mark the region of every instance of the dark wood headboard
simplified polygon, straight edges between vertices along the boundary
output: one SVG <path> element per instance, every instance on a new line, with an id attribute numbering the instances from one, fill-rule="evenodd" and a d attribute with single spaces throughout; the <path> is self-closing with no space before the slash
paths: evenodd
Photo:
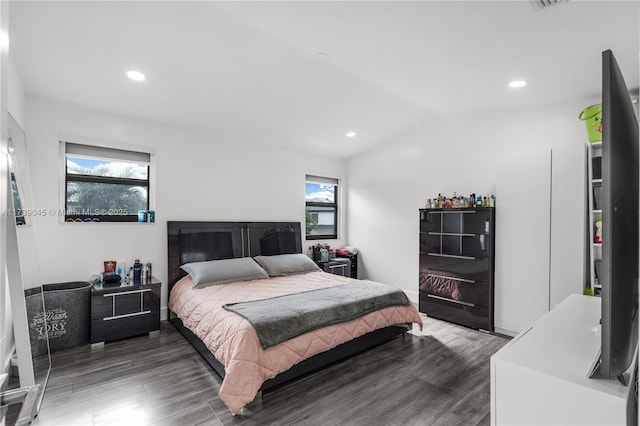
<path id="1" fill-rule="evenodd" d="M 167 225 L 168 233 L 168 271 L 169 293 L 176 282 L 186 274 L 179 266 L 191 262 L 264 255 L 302 253 L 302 242 L 300 222 L 223 222 L 187 221 L 168 221 Z"/>

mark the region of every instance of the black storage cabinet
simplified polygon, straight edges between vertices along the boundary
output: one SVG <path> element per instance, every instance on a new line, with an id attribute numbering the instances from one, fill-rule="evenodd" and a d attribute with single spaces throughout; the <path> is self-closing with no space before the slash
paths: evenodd
<path id="1" fill-rule="evenodd" d="M 89 343 L 90 333 L 90 299 L 91 283 L 83 281 L 60 283 L 43 285 L 43 294 L 46 313 L 46 322 L 49 341 L 50 351 L 55 352 L 83 345 Z"/>
<path id="2" fill-rule="evenodd" d="M 494 285 L 495 207 L 477 207 L 473 208 L 420 209 L 419 290 L 419 310 L 431 317 L 448 321 L 465 326 L 490 332 L 494 331 Z"/>

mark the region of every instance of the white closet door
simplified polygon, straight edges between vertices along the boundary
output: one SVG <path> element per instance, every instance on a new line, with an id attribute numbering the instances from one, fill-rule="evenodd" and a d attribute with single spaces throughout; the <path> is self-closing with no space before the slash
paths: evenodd
<path id="1" fill-rule="evenodd" d="M 553 148 L 552 153 L 551 234 L 550 293 L 550 309 L 572 294 L 582 294 L 585 281 L 586 249 L 585 221 L 587 210 L 585 194 L 586 176 L 586 147 L 581 143 L 576 143 Z"/>
<path id="2" fill-rule="evenodd" d="M 549 310 L 550 232 L 551 162 L 551 152 L 548 148 L 520 154 L 505 158 L 498 171 L 496 186 L 497 207 L 496 211 L 495 324 L 496 330 L 510 334 L 517 334 Z"/>

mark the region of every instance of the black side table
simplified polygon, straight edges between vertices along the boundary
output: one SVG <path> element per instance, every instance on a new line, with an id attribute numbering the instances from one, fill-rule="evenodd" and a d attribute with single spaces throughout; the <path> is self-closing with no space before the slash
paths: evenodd
<path id="1" fill-rule="evenodd" d="M 350 276 L 352 278 L 357 279 L 358 277 L 358 255 L 356 254 L 350 254 L 346 255 L 336 255 L 336 257 L 341 258 L 349 258 L 351 267 Z"/>
<path id="2" fill-rule="evenodd" d="M 314 261 L 323 271 L 334 274 L 348 277 L 352 277 L 352 269 L 351 264 L 349 259 L 343 259 L 335 258 L 328 261 Z"/>
<path id="3" fill-rule="evenodd" d="M 121 339 L 160 330 L 160 300 L 161 282 L 152 277 L 151 282 L 143 284 L 121 284 L 114 286 L 95 283 L 91 290 L 91 336 L 90 340 L 92 344 L 108 341 Z"/>

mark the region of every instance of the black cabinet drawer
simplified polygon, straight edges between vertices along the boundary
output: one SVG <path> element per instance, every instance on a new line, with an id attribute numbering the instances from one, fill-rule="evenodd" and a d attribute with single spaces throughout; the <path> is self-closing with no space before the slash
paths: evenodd
<path id="1" fill-rule="evenodd" d="M 464 215 L 464 219 L 463 230 L 464 233 L 487 234 L 493 234 L 493 229 L 491 228 L 492 220 L 492 211 L 488 209 L 476 209 L 475 214 L 470 214 Z"/>
<path id="2" fill-rule="evenodd" d="M 323 268 L 324 272 L 330 273 L 343 276 L 350 277 L 352 272 L 351 271 L 351 266 L 350 261 L 330 261 L 323 264 Z"/>
<path id="3" fill-rule="evenodd" d="M 473 211 L 459 210 L 430 210 L 428 211 L 421 211 L 420 218 L 420 232 L 426 233 L 431 232 L 456 233 L 464 233 L 465 216 L 473 214 Z"/>
<path id="4" fill-rule="evenodd" d="M 91 319 L 99 319 L 107 317 L 115 317 L 139 312 L 159 308 L 159 290 L 146 288 L 148 289 L 141 289 L 128 291 L 110 292 L 104 292 L 92 294 L 91 301 Z"/>
<path id="5" fill-rule="evenodd" d="M 154 294 L 151 289 L 137 293 L 132 293 L 115 296 L 115 305 L 114 316 L 118 316 L 129 315 L 141 312 L 158 310 L 159 306 L 159 295 Z"/>
<path id="6" fill-rule="evenodd" d="M 467 258 L 472 260 L 477 259 L 488 258 L 492 250 L 492 241 L 487 234 L 452 235 L 439 233 L 420 233 L 420 253 L 445 256 Z"/>
<path id="7" fill-rule="evenodd" d="M 488 282 L 473 282 L 463 281 L 459 279 L 431 274 L 420 273 L 419 290 L 420 296 L 432 295 L 458 302 L 468 303 L 477 306 L 490 307 L 493 298 L 491 286 Z"/>
<path id="8" fill-rule="evenodd" d="M 91 322 L 91 343 L 101 342 L 121 339 L 142 334 L 148 333 L 152 331 L 159 330 L 160 326 L 159 317 L 159 311 L 153 311 L 128 317 L 124 317 L 113 319 L 93 319 Z"/>
<path id="9" fill-rule="evenodd" d="M 440 232 L 442 229 L 442 216 L 439 211 L 430 212 L 422 211 L 420 213 L 420 233 L 435 232 Z"/>
<path id="10" fill-rule="evenodd" d="M 91 299 L 91 319 L 101 319 L 105 317 L 111 316 L 113 311 L 113 299 L 104 297 L 102 294 L 92 294 Z"/>
<path id="11" fill-rule="evenodd" d="M 92 300 L 91 315 L 91 319 L 100 319 L 125 315 L 143 311 L 144 293 L 150 293 L 150 290 L 144 292 L 138 291 L 134 292 L 101 294 L 93 296 Z"/>
<path id="12" fill-rule="evenodd" d="M 478 208 L 476 209 L 425 210 L 420 211 L 420 232 L 424 233 L 431 232 L 435 232 L 465 234 L 474 234 L 493 233 L 492 225 L 492 209 L 486 208 Z"/>
<path id="13" fill-rule="evenodd" d="M 448 276 L 454 275 L 459 278 L 472 281 L 491 282 L 492 278 L 491 274 L 492 268 L 490 260 L 486 258 L 482 259 L 472 259 L 456 258 L 430 255 L 422 253 L 419 257 L 419 269 L 420 275 L 427 273 L 438 274 Z"/>
<path id="14" fill-rule="evenodd" d="M 420 294 L 419 303 L 419 310 L 428 316 L 434 318 L 448 321 L 471 328 L 489 331 L 493 331 L 493 317 L 491 309 L 489 307 L 473 305 L 444 299 L 436 296 Z"/>

